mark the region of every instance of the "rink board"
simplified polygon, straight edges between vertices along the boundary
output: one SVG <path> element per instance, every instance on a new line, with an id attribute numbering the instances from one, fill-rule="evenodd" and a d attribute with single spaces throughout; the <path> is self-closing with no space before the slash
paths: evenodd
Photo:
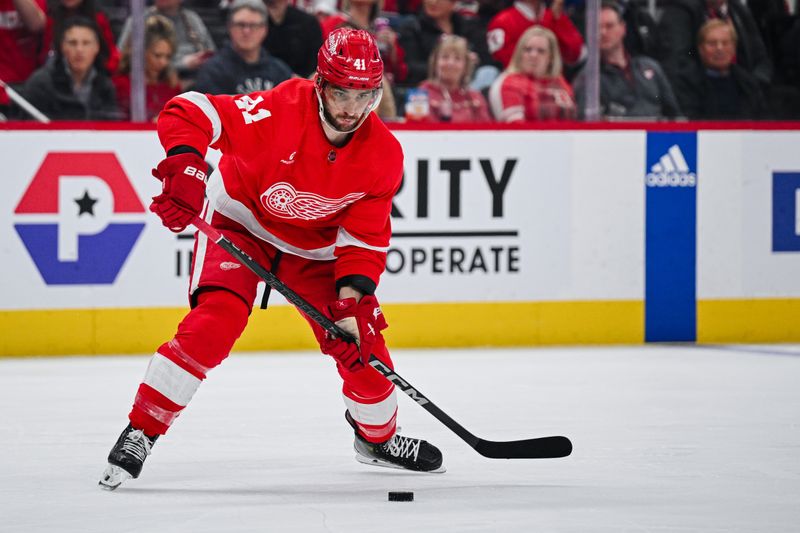
<path id="1" fill-rule="evenodd" d="M 442 346 L 639 343 L 644 341 L 729 342 L 800 341 L 800 171 L 799 132 L 789 130 L 681 131 L 609 130 L 396 131 L 406 153 L 404 182 L 393 207 L 393 238 L 379 294 L 391 326 L 386 335 L 395 346 Z M 0 130 L 0 154 L 7 163 L 0 207 L 0 257 L 5 275 L 0 276 L 0 355 L 147 352 L 171 336 L 185 309 L 192 234 L 173 235 L 145 207 L 159 189 L 149 170 L 163 154 L 153 131 L 33 130 Z M 280 298 L 273 297 L 269 311 L 253 311 L 251 325 L 236 347 L 243 350 L 313 348 L 314 342 L 304 323 Z"/>

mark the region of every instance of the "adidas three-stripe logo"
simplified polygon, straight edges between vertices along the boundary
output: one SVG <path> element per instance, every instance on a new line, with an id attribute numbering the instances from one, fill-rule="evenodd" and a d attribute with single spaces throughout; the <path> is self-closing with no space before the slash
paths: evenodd
<path id="1" fill-rule="evenodd" d="M 658 162 L 652 165 L 650 171 L 646 177 L 646 185 L 649 187 L 696 187 L 696 174 L 690 171 L 689 167 L 679 146 L 677 144 L 670 147 L 666 153 L 662 155 Z"/>

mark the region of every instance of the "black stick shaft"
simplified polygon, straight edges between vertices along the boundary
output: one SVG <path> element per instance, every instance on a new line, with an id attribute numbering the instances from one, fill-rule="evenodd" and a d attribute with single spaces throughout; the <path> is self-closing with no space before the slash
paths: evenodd
<path id="1" fill-rule="evenodd" d="M 454 420 L 397 373 L 371 354 L 369 358 L 369 364 L 388 380 L 399 388 L 414 401 L 421 406 L 483 456 L 493 458 L 538 458 L 561 457 L 571 454 L 572 447 L 568 438 L 559 436 L 506 442 L 493 442 L 478 438 Z M 347 342 L 355 342 L 354 337 L 345 331 L 281 281 L 228 239 L 219 231 L 199 217 L 195 217 L 192 223 L 198 230 L 241 262 L 329 333 Z"/>
<path id="2" fill-rule="evenodd" d="M 414 401 L 422 407 L 474 448 L 480 440 L 439 408 L 423 394 L 416 389 L 392 369 L 383 363 L 375 355 L 370 355 L 368 363 L 388 380 L 394 384 Z"/>
<path id="3" fill-rule="evenodd" d="M 236 246 L 219 231 L 199 217 L 196 217 L 192 223 L 196 227 L 211 240 L 221 247 L 233 256 L 242 261 L 245 266 L 265 281 L 271 287 L 280 293 L 291 303 L 311 318 L 324 329 L 333 335 L 348 342 L 355 343 L 354 337 L 342 329 L 303 298 L 282 282 L 273 273 L 268 271 L 245 252 Z"/>

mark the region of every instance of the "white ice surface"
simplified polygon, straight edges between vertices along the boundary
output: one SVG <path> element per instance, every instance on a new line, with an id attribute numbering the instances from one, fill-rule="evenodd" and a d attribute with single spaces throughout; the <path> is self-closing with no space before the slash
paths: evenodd
<path id="1" fill-rule="evenodd" d="M 443 449 L 447 474 L 418 474 L 359 465 L 353 458 L 351 432 L 344 420 L 339 381 L 330 361 L 318 354 L 235 354 L 213 372 L 170 432 L 159 440 L 140 477 L 109 493 L 96 486 L 108 452 L 127 421 L 126 416 L 147 362 L 146 356 L 0 360 L 0 532 L 380 532 L 571 532 L 800 531 L 800 348 L 792 346 L 704 348 L 672 346 L 496 350 L 394 351 L 399 373 L 479 437 L 500 441 L 563 433 L 574 441 L 574 454 L 570 458 L 547 460 L 489 460 L 480 456 L 421 408 L 400 394 L 400 422 L 406 434 L 424 437 Z M 387 502 L 387 491 L 414 491 L 414 503 Z"/>

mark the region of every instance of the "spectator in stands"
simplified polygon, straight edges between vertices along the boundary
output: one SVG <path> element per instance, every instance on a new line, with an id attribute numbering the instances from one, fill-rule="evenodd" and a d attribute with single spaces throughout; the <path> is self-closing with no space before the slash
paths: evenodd
<path id="1" fill-rule="evenodd" d="M 545 0 L 517 0 L 512 6 L 503 10 L 490 21 L 486 36 L 489 50 L 493 56 L 504 68 L 508 66 L 518 41 L 525 30 L 534 25 L 540 25 L 552 31 L 557 38 L 560 54 L 564 63 L 568 65 L 577 65 L 584 57 L 586 53 L 583 38 L 569 18 L 564 12 L 564 0 L 553 0 L 550 7 L 546 7 Z"/>
<path id="2" fill-rule="evenodd" d="M 624 46 L 626 27 L 618 4 L 606 1 L 602 4 L 599 16 L 600 28 L 599 40 L 600 60 L 600 96 L 601 112 L 604 117 L 650 119 L 667 117 L 674 118 L 681 116 L 681 111 L 670 83 L 658 62 L 646 56 L 631 56 Z M 581 112 L 585 101 L 585 71 L 581 71 L 575 80 L 574 87 Z"/>
<path id="3" fill-rule="evenodd" d="M 0 79 L 11 86 L 19 86 L 31 75 L 41 63 L 42 34 L 46 25 L 46 0 L 0 0 Z M 0 87 L 0 111 L 7 111 L 10 102 L 4 90 Z"/>
<path id="4" fill-rule="evenodd" d="M 758 81 L 755 77 L 742 67 L 735 63 L 737 34 L 731 23 L 717 19 L 710 19 L 703 24 L 697 38 L 700 62 L 693 71 L 683 70 L 674 84 L 682 106 L 688 117 L 692 119 L 722 120 L 731 119 L 753 119 L 764 118 L 766 110 L 766 103 Z"/>
<path id="5" fill-rule="evenodd" d="M 64 21 L 62 34 L 56 36 L 56 51 L 53 59 L 35 72 L 24 85 L 22 93 L 25 98 L 52 120 L 111 120 L 121 118 L 117 107 L 114 87 L 105 67 L 107 59 L 101 34 L 94 21 L 80 16 L 75 16 Z"/>
<path id="6" fill-rule="evenodd" d="M 408 75 L 404 83 L 412 85 L 418 84 L 427 77 L 429 60 L 434 48 L 442 34 L 450 34 L 462 36 L 468 41 L 472 52 L 477 55 L 478 65 L 490 65 L 494 64 L 487 46 L 485 34 L 477 19 L 465 17 L 456 12 L 456 0 L 423 0 L 421 11 L 400 28 L 400 45 L 405 50 Z"/>
<path id="7" fill-rule="evenodd" d="M 474 122 L 492 122 L 486 101 L 480 92 L 470 89 L 468 85 L 475 67 L 466 39 L 457 35 L 443 34 L 431 54 L 428 78 L 419 87 L 427 91 L 428 95 L 430 121 L 435 122 L 467 123 Z"/>
<path id="8" fill-rule="evenodd" d="M 198 71 L 193 89 L 199 92 L 215 94 L 239 94 L 267 90 L 292 77 L 292 72 L 286 63 L 270 55 L 263 47 L 268 30 L 267 25 L 267 9 L 262 0 L 234 0 L 228 10 L 228 20 L 227 25 L 230 42 L 225 45 L 222 50 L 202 66 Z"/>
<path id="9" fill-rule="evenodd" d="M 767 85 L 772 81 L 773 67 L 755 21 L 749 9 L 741 0 L 674 0 L 664 6 L 659 22 L 659 35 L 662 47 L 661 60 L 667 73 L 672 77 L 678 74 L 681 69 L 694 70 L 697 59 L 695 55 L 698 49 L 696 36 L 705 21 L 715 18 L 731 22 L 739 38 L 735 55 L 735 62 L 756 77 L 762 84 Z"/>
<path id="10" fill-rule="evenodd" d="M 383 0 L 342 0 L 342 11 L 328 15 L 322 21 L 322 33 L 324 39 L 335 28 L 345 26 L 369 31 L 375 38 L 378 45 L 384 65 L 384 77 L 388 79 L 391 85 L 405 81 L 407 77 L 406 55 L 399 43 L 397 33 L 391 28 L 387 19 L 378 15 L 382 13 Z"/>
<path id="11" fill-rule="evenodd" d="M 289 4 L 289 0 L 265 0 L 269 16 L 268 21 L 268 30 L 265 47 L 269 53 L 285 62 L 295 74 L 307 78 L 315 72 L 317 54 L 323 40 L 320 24 L 315 17 Z"/>
<path id="12" fill-rule="evenodd" d="M 147 18 L 145 30 L 144 75 L 145 79 L 145 110 L 147 120 L 154 121 L 167 102 L 181 92 L 178 76 L 171 64 L 176 46 L 176 41 L 174 27 L 168 18 L 157 15 Z M 123 120 L 130 120 L 131 81 L 130 77 L 131 63 L 131 49 L 129 45 L 122 53 L 118 75 L 111 77 L 116 90 L 118 105 L 121 111 Z"/>
<path id="13" fill-rule="evenodd" d="M 562 75 L 562 62 L 556 36 L 553 32 L 541 26 L 534 26 L 527 29 L 518 40 L 517 44 L 508 67 L 491 86 L 489 100 L 495 118 L 502 123 L 576 119 L 577 110 L 572 90 Z"/>
<path id="14" fill-rule="evenodd" d="M 175 28 L 177 47 L 173 60 L 173 65 L 186 86 L 190 84 L 198 68 L 210 58 L 217 49 L 207 28 L 197 13 L 193 11 L 182 7 L 182 0 L 155 0 L 155 5 L 145 10 L 145 17 L 155 14 L 164 16 L 170 20 Z M 124 25 L 117 43 L 119 48 L 123 49 L 130 35 L 131 21 L 129 16 Z"/>
<path id="15" fill-rule="evenodd" d="M 622 10 L 622 15 L 627 29 L 624 42 L 625 48 L 631 55 L 646 55 L 654 58 L 659 57 L 661 49 L 658 34 L 658 24 L 649 9 L 648 2 L 640 0 L 617 0 Z M 585 36 L 585 21 L 586 17 L 584 0 L 579 0 L 572 2 L 566 0 L 566 8 L 572 21 L 581 34 Z"/>
<path id="16" fill-rule="evenodd" d="M 44 37 L 43 47 L 45 52 L 50 52 L 54 35 L 59 34 L 64 21 L 71 16 L 79 15 L 95 21 L 103 38 L 108 54 L 108 58 L 106 66 L 108 72 L 113 73 L 117 71 L 120 60 L 120 52 L 116 45 L 109 20 L 105 13 L 96 7 L 95 0 L 55 0 L 49 10 Z"/>

